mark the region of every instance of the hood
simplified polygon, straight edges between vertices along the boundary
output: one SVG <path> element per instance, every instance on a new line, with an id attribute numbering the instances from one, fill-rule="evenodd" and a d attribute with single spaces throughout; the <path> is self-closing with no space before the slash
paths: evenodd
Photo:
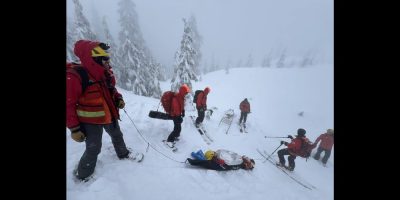
<path id="1" fill-rule="evenodd" d="M 105 68 L 94 61 L 91 55 L 91 50 L 97 46 L 101 42 L 95 41 L 84 40 L 80 40 L 75 43 L 74 52 L 76 56 L 80 59 L 82 65 L 95 80 L 98 81 L 103 79 L 104 75 Z"/>

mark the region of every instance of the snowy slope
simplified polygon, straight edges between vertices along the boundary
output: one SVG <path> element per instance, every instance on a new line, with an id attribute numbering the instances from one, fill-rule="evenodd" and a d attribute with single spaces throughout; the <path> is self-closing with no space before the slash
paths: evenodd
<path id="1" fill-rule="evenodd" d="M 231 69 L 228 74 L 222 70 L 205 75 L 201 82 L 193 83 L 195 89 L 203 89 L 207 86 L 212 87 L 208 99 L 208 107 L 218 107 L 211 119 L 204 121 L 206 128 L 214 141 L 211 145 L 207 145 L 197 132 L 188 116 L 197 114 L 189 103 L 186 108 L 186 116 L 182 125 L 181 140 L 177 143 L 178 153 L 173 153 L 162 145 L 161 140 L 166 138 L 173 129 L 173 122 L 148 118 L 149 110 L 157 110 L 160 100 L 135 95 L 119 88 L 126 102 L 126 111 L 133 121 L 134 125 L 122 109 L 120 112 L 122 121 L 120 123 L 127 146 L 146 154 L 142 163 L 118 160 L 112 148 L 110 138 L 104 131 L 102 151 L 99 156 L 95 174 L 95 179 L 87 183 L 77 183 L 73 181 L 72 171 L 78 162 L 84 150 L 84 144 L 75 142 L 70 138 L 70 131 L 66 132 L 67 148 L 67 200 L 108 200 L 145 199 L 149 200 L 186 199 L 200 200 L 207 199 L 238 199 L 242 198 L 253 199 L 295 199 L 299 200 L 322 199 L 326 200 L 333 199 L 333 152 L 326 168 L 312 158 L 307 160 L 297 157 L 295 174 L 318 188 L 311 191 L 299 185 L 268 162 L 263 163 L 262 157 L 257 153 L 256 147 L 270 153 L 280 145 L 280 139 L 272 138 L 265 138 L 265 136 L 280 136 L 295 135 L 297 128 L 306 128 L 308 138 L 313 141 L 328 128 L 333 128 L 333 65 L 322 65 L 317 67 L 280 69 L 272 68 L 239 68 Z M 216 150 L 221 148 L 243 154 L 255 159 L 256 165 L 253 171 L 240 170 L 224 172 L 194 168 L 183 163 L 192 151 L 212 149 Z M 237 123 L 240 115 L 236 115 L 229 133 L 225 134 L 227 126 L 219 123 L 224 111 L 230 108 L 235 109 L 235 114 L 239 114 L 239 104 L 244 98 L 248 98 L 251 105 L 251 112 L 247 118 L 248 134 L 239 133 Z M 166 81 L 162 86 L 164 92 L 171 86 Z M 152 147 L 147 148 L 148 143 L 140 137 L 138 130 Z M 303 117 L 297 116 L 300 111 L 305 112 Z"/>

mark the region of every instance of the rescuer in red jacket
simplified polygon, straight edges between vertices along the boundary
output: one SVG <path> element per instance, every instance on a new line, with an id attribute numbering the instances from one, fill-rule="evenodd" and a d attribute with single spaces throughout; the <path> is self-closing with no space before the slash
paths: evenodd
<path id="1" fill-rule="evenodd" d="M 119 119 L 119 109 L 124 108 L 125 104 L 121 95 L 115 87 L 115 78 L 109 64 L 109 55 L 107 51 L 109 46 L 100 42 L 84 40 L 80 40 L 75 43 L 74 52 L 76 56 L 80 59 L 81 63 L 73 65 L 67 65 L 66 84 L 66 126 L 70 129 L 72 139 L 78 142 L 86 142 L 86 149 L 81 158 L 75 175 L 80 179 L 84 180 L 94 172 L 97 160 L 97 157 L 101 150 L 103 128 L 110 136 L 117 155 L 120 159 L 129 158 L 133 153 L 127 149 L 117 120 Z M 88 83 L 84 82 L 84 77 L 78 72 L 75 67 L 80 67 L 86 76 Z M 81 87 L 86 84 L 86 87 Z"/>
<path id="2" fill-rule="evenodd" d="M 324 156 L 321 161 L 325 166 L 330 156 L 332 148 L 334 144 L 334 130 L 332 129 L 327 129 L 327 132 L 322 134 L 318 137 L 314 143 L 316 146 L 320 140 L 321 142 L 317 150 L 317 152 L 313 157 L 314 159 L 318 160 L 320 159 L 320 155 L 324 150 Z"/>

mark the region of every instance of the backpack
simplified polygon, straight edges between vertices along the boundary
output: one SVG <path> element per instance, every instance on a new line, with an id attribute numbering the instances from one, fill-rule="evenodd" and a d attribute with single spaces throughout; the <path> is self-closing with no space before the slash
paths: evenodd
<path id="1" fill-rule="evenodd" d="M 306 158 L 310 157 L 312 150 L 313 149 L 316 147 L 316 143 L 315 145 L 307 139 L 304 139 L 303 137 L 300 151 L 298 154 L 300 157 Z"/>
<path id="2" fill-rule="evenodd" d="M 193 98 L 193 103 L 197 103 L 197 99 L 199 94 L 204 91 L 202 90 L 196 90 Z"/>
<path id="3" fill-rule="evenodd" d="M 169 114 L 171 111 L 172 97 L 173 99 L 174 94 L 175 93 L 171 91 L 168 91 L 164 92 L 161 98 L 161 103 L 165 111 Z"/>
<path id="4" fill-rule="evenodd" d="M 83 93 L 88 86 L 92 84 L 92 83 L 89 79 L 89 77 L 87 71 L 80 65 L 76 63 L 67 63 L 67 72 L 69 71 L 73 73 L 77 73 L 80 77 L 81 78 L 82 92 Z"/>

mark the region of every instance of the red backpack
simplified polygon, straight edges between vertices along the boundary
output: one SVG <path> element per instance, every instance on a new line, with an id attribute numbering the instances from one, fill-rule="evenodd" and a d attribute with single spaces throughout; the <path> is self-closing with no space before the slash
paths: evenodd
<path id="1" fill-rule="evenodd" d="M 314 144 L 307 139 L 308 138 L 303 138 L 302 141 L 300 152 L 297 154 L 301 157 L 306 158 L 310 157 L 312 150 L 313 149 L 316 147 L 316 144 Z"/>
<path id="2" fill-rule="evenodd" d="M 67 63 L 66 68 L 67 72 L 78 74 L 81 80 L 82 89 L 82 93 L 84 92 L 87 87 L 93 84 L 93 83 L 89 78 L 89 76 L 87 72 L 80 64 L 72 62 L 73 63 Z"/>
<path id="3" fill-rule="evenodd" d="M 165 112 L 169 114 L 171 111 L 172 103 L 172 99 L 174 95 L 174 92 L 170 91 L 165 91 L 167 92 L 164 92 L 161 98 L 161 103 L 165 111 Z"/>

